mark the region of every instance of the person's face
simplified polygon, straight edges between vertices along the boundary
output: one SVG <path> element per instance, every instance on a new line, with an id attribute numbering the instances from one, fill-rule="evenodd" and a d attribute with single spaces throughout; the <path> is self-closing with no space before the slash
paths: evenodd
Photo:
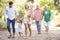
<path id="1" fill-rule="evenodd" d="M 46 10 L 48 10 L 48 7 L 45 7 Z"/>
<path id="2" fill-rule="evenodd" d="M 30 9 L 33 9 L 33 6 L 30 6 Z"/>
<path id="3" fill-rule="evenodd" d="M 36 8 L 39 9 L 39 6 L 37 4 Z"/>
<path id="4" fill-rule="evenodd" d="M 12 4 L 8 6 L 10 7 L 11 9 L 13 5 L 14 4 Z"/>
<path id="5" fill-rule="evenodd" d="M 25 9 L 29 9 L 29 6 L 28 5 L 24 6 L 27 8 Z"/>

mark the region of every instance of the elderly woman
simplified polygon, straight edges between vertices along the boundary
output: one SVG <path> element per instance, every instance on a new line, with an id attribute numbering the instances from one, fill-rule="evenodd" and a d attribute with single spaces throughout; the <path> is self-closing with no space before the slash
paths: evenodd
<path id="1" fill-rule="evenodd" d="M 43 18 L 43 12 L 40 8 L 38 4 L 36 7 L 36 10 L 35 8 L 33 15 L 34 13 L 34 18 L 36 22 L 38 34 L 41 34 L 41 22 Z"/>
<path id="2" fill-rule="evenodd" d="M 46 30 L 44 31 L 48 32 L 49 28 L 49 23 L 51 16 L 51 11 L 49 9 L 47 4 L 45 4 L 43 13 L 44 17 L 44 23 Z"/>

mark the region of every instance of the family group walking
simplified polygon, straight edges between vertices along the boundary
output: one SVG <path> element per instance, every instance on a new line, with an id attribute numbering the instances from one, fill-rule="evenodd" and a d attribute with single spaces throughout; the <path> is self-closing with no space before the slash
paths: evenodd
<path id="1" fill-rule="evenodd" d="M 9 37 L 7 38 L 12 38 L 10 37 L 14 38 L 15 36 L 15 22 L 19 23 L 18 27 L 17 31 L 18 30 L 20 37 L 22 33 L 22 23 L 24 23 L 25 27 L 25 35 L 27 38 L 28 34 L 27 36 L 28 32 L 29 29 L 29 35 L 30 37 L 32 32 L 31 27 L 32 21 L 33 19 L 37 22 L 36 23 L 38 34 L 41 34 L 41 22 L 44 17 L 44 23 L 46 30 L 44 31 L 48 32 L 49 30 L 49 23 L 51 15 L 51 12 L 47 4 L 45 4 L 44 9 L 43 11 L 39 6 L 40 5 L 36 5 L 36 7 L 37 8 L 33 9 L 33 5 L 31 5 L 29 6 L 26 2 L 24 9 L 23 13 L 24 11 L 24 16 L 23 17 L 19 17 L 19 13 L 15 7 L 13 6 L 13 2 L 11 1 L 10 0 L 9 4 L 8 8 L 7 6 L 5 11 L 4 14 L 4 19 L 6 22 L 6 14 L 8 16 L 7 21 L 7 28 L 9 33 Z M 10 23 L 12 23 L 12 27 L 13 35 L 12 35 L 10 27 Z"/>

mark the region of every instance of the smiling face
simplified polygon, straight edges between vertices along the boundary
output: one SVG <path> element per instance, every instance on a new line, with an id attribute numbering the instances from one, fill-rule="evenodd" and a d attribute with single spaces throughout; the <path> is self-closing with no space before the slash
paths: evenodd
<path id="1" fill-rule="evenodd" d="M 39 9 L 39 5 L 38 6 L 37 4 L 36 9 Z"/>
<path id="2" fill-rule="evenodd" d="M 45 10 L 48 10 L 48 7 L 45 7 Z"/>
<path id="3" fill-rule="evenodd" d="M 33 6 L 31 4 L 30 9 L 33 9 Z"/>
<path id="4" fill-rule="evenodd" d="M 48 5 L 45 5 L 44 9 L 45 7 L 45 10 L 48 10 Z"/>
<path id="5" fill-rule="evenodd" d="M 13 4 L 8 6 L 11 8 L 13 7 Z"/>
<path id="6" fill-rule="evenodd" d="M 29 9 L 29 5 L 26 4 L 25 7 L 25 9 Z"/>

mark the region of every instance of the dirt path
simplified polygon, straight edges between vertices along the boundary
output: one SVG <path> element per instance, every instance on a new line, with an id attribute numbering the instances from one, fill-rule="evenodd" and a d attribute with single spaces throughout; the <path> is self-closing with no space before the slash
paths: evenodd
<path id="1" fill-rule="evenodd" d="M 8 39 L 8 32 L 6 31 L 0 31 L 0 40 L 55 40 L 60 40 L 60 30 L 51 30 L 47 33 L 43 31 L 42 32 L 41 34 L 37 34 L 37 31 L 36 30 L 32 32 L 32 36 L 27 38 L 27 39 L 26 38 L 23 34 L 23 37 L 19 37 L 17 33 L 16 32 L 16 36 L 17 37 L 13 38 Z M 24 33 L 24 32 L 23 31 L 23 33 Z"/>

